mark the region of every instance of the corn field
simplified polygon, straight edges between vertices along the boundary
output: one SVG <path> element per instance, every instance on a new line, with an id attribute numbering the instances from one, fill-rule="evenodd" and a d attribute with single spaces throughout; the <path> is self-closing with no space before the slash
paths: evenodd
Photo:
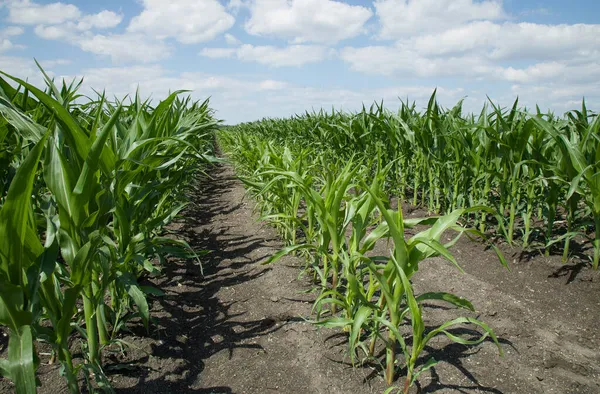
<path id="1" fill-rule="evenodd" d="M 564 262 L 573 257 L 573 244 L 583 245 L 586 264 L 597 270 L 600 258 L 600 117 L 583 106 L 562 116 L 519 108 L 518 100 L 508 109 L 489 103 L 477 114 L 464 114 L 461 102 L 449 110 L 437 104 L 435 91 L 423 112 L 406 102 L 394 113 L 377 103 L 356 113 L 315 111 L 287 119 L 269 119 L 222 128 L 207 100 L 199 103 L 175 91 L 159 103 L 136 96 L 110 100 L 103 92 L 91 99 L 79 93 L 82 81 L 57 84 L 40 69 L 47 85 L 42 89 L 0 71 L 0 324 L 10 333 L 6 359 L 0 359 L 0 375 L 11 380 L 17 393 L 35 393 L 40 382 L 35 373 L 40 363 L 35 343 L 44 342 L 52 348 L 51 363 L 59 363 L 70 393 L 113 390 L 103 368 L 103 351 L 112 346 L 126 347 L 120 336 L 129 323 L 139 321 L 148 329 L 152 323 L 148 295 L 160 295 L 160 290 L 141 284 L 145 278 L 160 276 L 171 258 L 192 259 L 201 271 L 200 250 L 193 250 L 184 240 L 174 238 L 167 228 L 189 203 L 186 197 L 196 177 L 217 161 L 214 150 L 215 139 L 253 199 L 261 219 L 276 228 L 286 246 L 263 263 L 270 264 L 289 254 L 301 256 L 318 292 L 313 305 L 313 324 L 341 330 L 347 335 L 348 354 L 353 364 L 379 363 L 390 392 L 408 393 L 421 374 L 438 364 L 434 358 L 426 358 L 428 344 L 439 335 L 461 345 L 478 345 L 487 340 L 504 352 L 492 328 L 479 318 L 457 316 L 434 327 L 426 327 L 426 303 L 437 302 L 458 310 L 476 311 L 473 302 L 448 292 L 416 293 L 412 284 L 422 262 L 439 256 L 463 271 L 451 249 L 463 237 L 479 240 L 496 252 L 499 264 L 509 267 L 497 244 L 503 243 L 543 254 L 561 254 Z M 421 218 L 405 217 L 403 207 L 420 207 L 430 213 Z M 457 334 L 456 327 L 472 327 L 478 335 Z M 375 256 L 376 244 L 386 244 L 390 253 Z M 74 356 L 73 338 L 80 340 L 81 355 Z"/>
<path id="2" fill-rule="evenodd" d="M 167 236 L 165 228 L 186 205 L 185 195 L 197 172 L 213 161 L 212 136 L 218 123 L 206 101 L 198 102 L 180 98 L 181 92 L 177 92 L 155 105 L 136 97 L 110 101 L 102 93 L 92 100 L 77 93 L 82 81 L 57 86 L 45 73 L 46 86 L 43 90 L 2 72 L 0 80 L 0 248 L 0 324 L 9 329 L 8 359 L 0 360 L 0 374 L 12 380 L 18 393 L 36 393 L 36 371 L 39 361 L 34 342 L 43 341 L 52 346 L 52 359 L 60 364 L 70 392 L 80 392 L 79 379 L 83 377 L 90 392 L 100 389 L 110 391 L 110 385 L 102 368 L 102 349 L 114 344 L 121 346 L 118 334 L 129 320 L 140 319 L 147 328 L 150 320 L 147 294 L 156 294 L 159 290 L 139 285 L 139 278 L 159 275 L 167 257 L 199 258 L 185 241 Z M 83 362 L 75 363 L 69 341 L 75 334 L 82 338 Z"/>
<path id="3" fill-rule="evenodd" d="M 377 346 L 386 348 L 383 363 L 389 390 L 407 393 L 420 374 L 437 364 L 435 359 L 423 360 L 423 350 L 429 341 L 440 334 L 459 344 L 475 345 L 489 339 L 502 351 L 493 330 L 480 320 L 460 316 L 426 331 L 422 306 L 429 301 L 440 301 L 459 309 L 475 310 L 470 301 L 445 292 L 414 294 L 411 281 L 423 260 L 439 255 L 461 269 L 450 249 L 462 235 L 482 240 L 497 252 L 499 263 L 509 267 L 495 243 L 502 242 L 545 253 L 562 253 L 565 262 L 570 256 L 570 246 L 574 239 L 584 239 L 593 250 L 588 261 L 597 270 L 600 257 L 600 183 L 599 179 L 600 117 L 583 107 L 562 117 L 519 108 L 517 100 L 509 110 L 490 103 L 477 115 L 462 113 L 462 101 L 449 110 L 439 107 L 434 91 L 426 109 L 420 113 L 414 104 L 403 103 L 397 112 L 390 112 L 377 103 L 356 113 L 319 111 L 285 119 L 266 119 L 227 128 L 217 134 L 219 142 L 233 162 L 250 195 L 254 196 L 261 219 L 275 226 L 288 246 L 266 262 L 271 263 L 288 253 L 304 256 L 307 270 L 314 278 L 319 294 L 314 304 L 315 325 L 340 328 L 348 333 L 348 352 L 354 365 L 377 360 Z M 402 205 L 420 206 L 432 214 L 420 219 L 403 217 Z M 468 324 L 481 330 L 478 338 L 457 336 L 451 328 Z M 371 252 L 378 240 L 389 240 L 389 256 L 373 256 Z M 397 372 L 405 374 L 399 387 L 394 385 Z M 406 229 L 418 229 L 416 235 L 406 236 Z"/>

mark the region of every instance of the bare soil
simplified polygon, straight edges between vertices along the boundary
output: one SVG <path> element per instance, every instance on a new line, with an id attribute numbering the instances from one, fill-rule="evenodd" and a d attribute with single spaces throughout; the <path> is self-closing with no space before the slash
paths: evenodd
<path id="1" fill-rule="evenodd" d="M 172 230 L 188 239 L 193 248 L 210 250 L 202 259 L 203 271 L 192 261 L 172 261 L 165 269 L 164 275 L 151 281 L 167 295 L 152 299 L 151 312 L 155 319 L 149 334 L 140 326 L 131 326 L 132 334 L 122 338 L 132 345 L 123 353 L 105 354 L 105 367 L 117 393 L 382 393 L 386 387 L 376 364 L 353 368 L 346 352 L 346 336 L 338 330 L 319 329 L 307 322 L 315 295 L 305 292 L 311 288 L 309 278 L 299 276 L 304 263 L 296 257 L 286 257 L 270 267 L 260 263 L 283 247 L 273 229 L 258 222 L 252 201 L 244 197 L 245 191 L 229 166 L 221 166 L 211 172 L 212 179 L 200 183 L 194 203 Z M 471 314 L 434 305 L 425 308 L 424 313 L 429 327 L 457 316 L 473 316 L 482 319 L 494 329 L 502 344 L 505 356 L 501 357 L 491 341 L 472 347 L 450 343 L 444 336 L 433 340 L 424 358 L 434 357 L 441 362 L 429 372 L 422 374 L 413 392 L 470 393 L 600 393 L 600 275 L 580 263 L 562 264 L 559 256 L 545 257 L 506 247 L 501 247 L 511 267 L 510 272 L 501 266 L 494 253 L 479 243 L 463 239 L 454 248 L 454 254 L 466 273 L 439 258 L 424 261 L 413 279 L 417 293 L 428 291 L 449 291 L 472 300 L 478 312 Z M 67 392 L 57 366 L 47 366 L 48 357 L 43 355 L 39 373 L 42 385 L 38 392 L 55 394 Z M 0 378 L 0 393 L 13 392 L 10 383 Z M 6 352 L 6 338 L 0 332 L 0 353 Z M 375 254 L 386 254 L 389 246 L 381 242 Z M 425 213 L 413 210 L 405 215 L 417 217 Z"/>

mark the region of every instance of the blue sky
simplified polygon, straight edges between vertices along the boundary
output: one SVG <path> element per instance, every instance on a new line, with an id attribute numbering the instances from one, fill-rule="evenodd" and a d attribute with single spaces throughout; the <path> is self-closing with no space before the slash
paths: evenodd
<path id="1" fill-rule="evenodd" d="M 442 105 L 451 106 L 464 97 L 466 110 L 478 111 L 488 97 L 502 105 L 510 105 L 518 95 L 522 104 L 531 107 L 536 104 L 560 113 L 579 107 L 582 97 L 596 111 L 600 105 L 600 26 L 597 22 L 600 6 L 599 1 L 482 0 L 208 0 L 68 1 L 0 0 L 0 69 L 41 84 L 40 74 L 32 60 L 35 56 L 53 77 L 69 79 L 84 77 L 83 93 L 104 89 L 119 97 L 134 92 L 138 86 L 142 94 L 160 98 L 177 89 L 189 89 L 196 98 L 210 97 L 219 117 L 229 123 L 272 117 L 283 117 L 320 107 L 354 110 L 375 100 L 383 100 L 390 109 L 398 106 L 398 97 L 425 105 L 435 87 Z"/>

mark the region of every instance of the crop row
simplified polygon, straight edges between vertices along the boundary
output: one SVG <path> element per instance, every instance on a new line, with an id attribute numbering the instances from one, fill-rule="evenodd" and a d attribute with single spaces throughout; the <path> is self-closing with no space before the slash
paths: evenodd
<path id="1" fill-rule="evenodd" d="M 433 94 L 426 110 L 421 113 L 405 103 L 396 114 L 376 105 L 356 113 L 309 113 L 289 119 L 268 119 L 226 128 L 218 133 L 218 141 L 234 164 L 249 193 L 255 198 L 261 218 L 278 229 L 287 246 L 266 262 L 270 263 L 291 252 L 306 257 L 306 270 L 312 274 L 319 294 L 314 303 L 315 323 L 322 326 L 342 328 L 348 335 L 348 353 L 354 363 L 375 362 L 383 365 L 390 392 L 396 390 L 406 393 L 421 373 L 434 366 L 437 360 L 427 358 L 425 348 L 430 340 L 440 334 L 460 344 L 478 344 L 489 338 L 502 351 L 491 328 L 473 317 L 458 317 L 434 327 L 426 327 L 424 304 L 433 301 L 444 302 L 454 307 L 474 311 L 472 302 L 446 292 L 415 294 L 411 282 L 422 261 L 438 255 L 461 269 L 450 250 L 462 235 L 483 239 L 496 251 L 502 265 L 507 263 L 488 237 L 500 237 L 513 244 L 518 233 L 523 246 L 543 248 L 549 254 L 553 246 L 564 240 L 564 256 L 568 256 L 569 242 L 577 235 L 591 238 L 594 248 L 593 267 L 598 265 L 599 238 L 588 218 L 599 226 L 600 202 L 597 162 L 600 119 L 585 109 L 571 112 L 564 119 L 538 113 L 531 115 L 515 106 L 507 111 L 493 105 L 490 113 L 486 107 L 478 116 L 461 114 L 461 103 L 449 110 L 440 109 Z M 425 207 L 437 215 L 416 219 L 404 217 L 402 207 L 406 202 Z M 386 240 L 391 252 L 384 256 L 373 255 L 379 240 Z M 479 335 L 466 335 L 457 328 L 468 324 L 479 329 Z M 400 387 L 393 386 L 398 371 L 406 376 Z M 566 223 L 566 230 L 556 223 L 563 217 Z M 386 356 L 377 356 L 381 344 Z"/>
<path id="2" fill-rule="evenodd" d="M 564 262 L 569 258 L 571 241 L 575 237 L 588 241 L 595 251 L 589 260 L 596 269 L 600 260 L 600 117 L 587 109 L 584 102 L 581 109 L 570 111 L 562 118 L 536 110 L 535 115 L 518 107 L 518 101 L 510 108 L 504 109 L 493 104 L 486 105 L 479 114 L 462 114 L 462 101 L 451 109 L 443 109 L 436 102 L 434 92 L 426 109 L 420 113 L 414 104 L 403 103 L 397 112 L 391 112 L 376 104 L 357 113 L 332 112 L 309 113 L 289 119 L 271 119 L 240 125 L 246 135 L 257 135 L 278 146 L 286 146 L 295 153 L 311 148 L 309 154 L 329 162 L 334 158 L 347 160 L 379 157 L 382 163 L 391 166 L 385 186 L 389 193 L 415 206 L 421 206 L 434 213 L 448 213 L 455 209 L 481 205 L 492 208 L 501 215 L 497 218 L 484 214 L 472 217 L 472 224 L 483 232 L 491 232 L 512 244 L 519 243 L 525 248 L 541 250 L 547 254 L 561 250 Z"/>
<path id="3" fill-rule="evenodd" d="M 46 90 L 41 90 L 20 79 L 2 73 L 6 79 L 0 78 L 0 250 L 0 324 L 9 329 L 8 358 L 0 360 L 0 375 L 12 379 L 17 393 L 35 393 L 37 384 L 35 374 L 39 361 L 35 341 L 46 342 L 52 349 L 52 362 L 59 362 L 71 393 L 80 392 L 79 380 L 82 375 L 91 393 L 96 389 L 112 390 L 102 367 L 102 350 L 109 346 L 124 346 L 117 334 L 131 321 L 141 321 L 147 328 L 150 318 L 147 294 L 158 294 L 158 289 L 141 285 L 140 278 L 159 274 L 167 256 L 198 257 L 185 241 L 168 236 L 165 228 L 186 205 L 185 195 L 198 169 L 212 161 L 212 134 L 217 124 L 207 102 L 196 102 L 178 97 L 181 92 L 175 92 L 155 106 L 137 96 L 127 100 L 107 100 L 103 93 L 92 99 L 78 94 L 79 83 L 57 85 L 45 74 Z M 73 359 L 73 337 L 81 338 L 82 358 Z"/>

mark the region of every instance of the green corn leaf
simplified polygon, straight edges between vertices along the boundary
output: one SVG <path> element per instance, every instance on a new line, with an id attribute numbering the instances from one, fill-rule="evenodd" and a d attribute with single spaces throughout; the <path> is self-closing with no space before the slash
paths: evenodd
<path id="1" fill-rule="evenodd" d="M 418 260 L 428 257 L 432 257 L 436 255 L 440 255 L 452 263 L 458 268 L 461 273 L 464 273 L 463 269 L 460 266 L 454 257 L 445 246 L 435 239 L 430 239 L 416 238 L 409 244 L 417 249 L 422 244 L 428 248 L 420 248 L 420 252 L 419 255 L 411 254 L 411 268 L 415 270 L 418 268 Z"/>
<path id="2" fill-rule="evenodd" d="M 427 334 L 423 341 L 423 346 L 429 342 L 432 338 L 441 333 L 445 334 L 449 338 L 455 342 L 467 345 L 472 345 L 481 343 L 489 336 L 496 345 L 501 355 L 503 355 L 502 349 L 494 332 L 484 323 L 477 319 L 465 317 L 460 317 L 446 322 L 441 325 Z M 459 324 L 473 324 L 482 328 L 484 332 L 478 339 L 470 340 L 459 337 L 446 330 Z"/>
<path id="3" fill-rule="evenodd" d="M 46 129 L 40 125 L 34 122 L 28 117 L 14 107 L 11 103 L 0 97 L 0 113 L 4 115 L 6 119 L 17 131 L 24 139 L 37 143 L 42 138 L 46 131 Z"/>
<path id="4" fill-rule="evenodd" d="M 363 325 L 367 320 L 372 313 L 372 309 L 366 306 L 361 306 L 355 314 L 354 313 L 352 326 L 350 334 L 349 344 L 350 350 L 355 348 Z M 352 358 L 355 352 L 351 352 Z"/>
<path id="5" fill-rule="evenodd" d="M 311 321 L 310 323 L 320 326 L 331 328 L 342 328 L 351 325 L 353 321 L 349 319 L 337 317 L 335 318 L 331 318 L 318 321 Z"/>
<path id="6" fill-rule="evenodd" d="M 93 252 L 91 256 L 90 254 L 92 247 L 92 242 L 90 241 L 83 245 L 77 252 L 75 256 L 71 265 L 71 281 L 77 286 L 85 287 L 91 281 L 90 268 Z"/>
<path id="7" fill-rule="evenodd" d="M 36 393 L 36 386 L 34 354 L 34 349 L 32 333 L 30 325 L 24 325 L 15 330 L 11 330 L 8 347 L 8 362 L 7 367 L 9 374 L 15 386 L 17 393 L 30 394 Z"/>
<path id="8" fill-rule="evenodd" d="M 139 313 L 142 320 L 146 329 L 148 329 L 149 317 L 149 307 L 146 298 L 145 294 L 140 287 L 135 277 L 130 273 L 120 273 L 117 277 L 117 281 L 123 286 L 131 298 L 138 308 Z"/>
<path id="9" fill-rule="evenodd" d="M 119 106 L 93 143 L 85 160 L 83 168 L 71 195 L 72 200 L 72 206 L 74 209 L 72 213 L 75 224 L 79 226 L 85 219 L 85 208 L 89 201 L 94 190 L 93 184 L 97 182 L 95 173 L 101 163 L 99 160 L 104 149 L 110 132 L 116 121 L 121 111 L 121 107 Z"/>
<path id="10" fill-rule="evenodd" d="M 65 129 L 64 131 L 70 140 L 73 147 L 77 152 L 80 158 L 85 159 L 87 156 L 90 146 L 90 144 L 86 135 L 79 125 L 67 110 L 57 101 L 45 93 L 34 86 L 18 78 L 9 75 L 1 71 L 0 73 L 20 84 L 25 87 L 39 99 L 48 109 L 54 113 L 58 120 Z"/>
<path id="11" fill-rule="evenodd" d="M 54 139 L 50 139 L 47 147 L 44 169 L 44 179 L 48 187 L 52 192 L 55 199 L 59 206 L 60 210 L 65 213 L 62 217 L 63 221 L 65 220 L 69 221 L 73 216 L 75 209 L 72 204 L 72 191 L 74 187 L 74 183 L 76 178 L 66 159 L 55 143 Z"/>
<path id="12" fill-rule="evenodd" d="M 298 250 L 305 249 L 315 249 L 315 245 L 305 244 L 300 244 L 298 245 L 293 245 L 285 248 L 277 252 L 271 256 L 265 261 L 260 264 L 266 265 L 271 264 L 277 261 L 284 256 L 285 256 Z"/>
<path id="13" fill-rule="evenodd" d="M 427 362 L 418 368 L 412 375 L 410 385 L 414 384 L 419 376 L 419 375 L 437 365 L 439 362 L 433 358 L 429 358 Z"/>
<path id="14" fill-rule="evenodd" d="M 32 315 L 31 312 L 25 310 L 25 297 L 21 286 L 11 284 L 0 278 L 0 324 L 7 326 L 14 331 L 18 331 L 18 327 L 31 324 Z"/>
<path id="15" fill-rule="evenodd" d="M 73 286 L 75 287 L 69 288 L 65 291 L 61 308 L 61 317 L 57 325 L 56 333 L 57 341 L 56 339 L 58 345 L 64 345 L 67 343 L 71 329 L 71 322 L 76 308 L 77 302 L 80 297 L 82 290 L 81 286 Z"/>
<path id="16" fill-rule="evenodd" d="M 29 230 L 29 216 L 33 186 L 37 169 L 46 139 L 45 135 L 29 153 L 17 171 L 8 191 L 7 197 L 0 211 L 0 271 L 4 272 L 11 283 L 18 285 L 23 284 L 22 273 L 33 263 L 37 256 L 32 256 L 30 250 L 26 250 L 26 245 L 35 245 L 36 253 L 43 251 L 39 239 L 35 240 L 36 234 Z"/>
<path id="17" fill-rule="evenodd" d="M 411 319 L 413 339 L 413 354 L 415 353 L 414 349 L 419 348 L 424 330 L 424 323 L 422 317 L 421 308 L 413 293 L 411 284 L 407 276 L 393 256 L 392 260 L 396 266 L 397 271 L 402 283 L 407 302 L 411 315 Z"/>
<path id="18" fill-rule="evenodd" d="M 444 301 L 449 303 L 460 308 L 467 309 L 471 311 L 475 311 L 475 310 L 471 302 L 461 297 L 459 297 L 450 293 L 442 292 L 428 292 L 416 297 L 417 302 L 429 301 L 433 300 Z"/>

